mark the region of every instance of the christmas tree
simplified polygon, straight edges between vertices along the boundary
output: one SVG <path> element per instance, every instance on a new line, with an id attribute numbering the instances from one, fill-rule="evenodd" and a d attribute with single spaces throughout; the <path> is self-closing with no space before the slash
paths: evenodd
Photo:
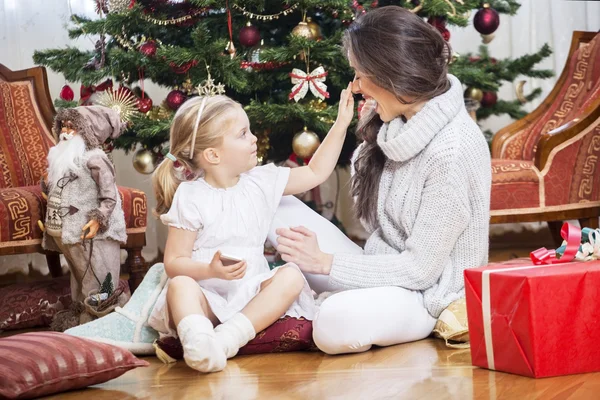
<path id="1" fill-rule="evenodd" d="M 39 51 L 34 54 L 34 61 L 64 75 L 67 81 L 81 83 L 80 100 L 75 103 L 73 90 L 68 86 L 63 87 L 57 106 L 97 103 L 120 108 L 124 116 L 131 121 L 130 127 L 112 146 L 131 151 L 138 143 L 155 164 L 161 157 L 168 143 L 170 120 L 177 109 L 187 98 L 212 90 L 225 93 L 242 104 L 249 116 L 254 133 L 259 137 L 259 155 L 265 160 L 283 161 L 294 154 L 301 160 L 310 157 L 335 119 L 340 92 L 354 76 L 340 49 L 342 33 L 356 17 L 374 7 L 400 5 L 423 17 L 451 41 L 447 25 L 468 26 L 470 11 L 476 10 L 474 26 L 488 42 L 499 24 L 499 14 L 516 14 L 519 4 L 513 0 L 491 0 L 485 3 L 478 0 L 410 0 L 388 1 L 304 0 L 293 1 L 249 0 L 95 0 L 98 18 L 94 19 L 73 15 L 69 35 L 73 39 L 87 34 L 97 40 L 95 50 L 85 51 L 72 47 Z M 495 60 L 482 45 L 477 54 L 455 54 L 449 70 L 467 86 L 465 94 L 469 109 L 477 109 L 477 118 L 482 119 L 495 114 L 509 113 L 515 119 L 523 116 L 522 104 L 540 95 L 540 89 L 526 96 L 521 93 L 515 102 L 498 100 L 496 93 L 503 80 L 512 82 L 520 76 L 546 78 L 552 72 L 534 69 L 535 64 L 551 53 L 546 45 L 538 53 L 511 60 Z M 166 99 L 150 99 L 143 86 L 144 78 L 171 89 Z M 348 135 L 339 163 L 346 164 L 356 144 L 354 135 Z"/>

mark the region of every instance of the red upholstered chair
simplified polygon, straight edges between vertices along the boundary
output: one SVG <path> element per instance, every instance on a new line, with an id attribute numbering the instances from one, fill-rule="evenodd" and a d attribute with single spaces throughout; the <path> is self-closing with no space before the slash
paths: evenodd
<path id="1" fill-rule="evenodd" d="M 0 256 L 5 255 L 40 252 L 45 253 L 52 276 L 60 276 L 61 270 L 58 253 L 44 251 L 41 246 L 42 233 L 37 224 L 38 219 L 43 221 L 47 202 L 43 199 L 39 184 L 40 178 L 47 167 L 46 158 L 50 147 L 54 145 L 55 141 L 51 133 L 52 122 L 55 112 L 49 92 L 46 72 L 44 68 L 40 67 L 19 71 L 12 71 L 0 64 Z M 130 286 L 132 290 L 140 283 L 147 269 L 146 263 L 140 253 L 145 243 L 147 208 L 146 194 L 141 191 L 129 188 L 119 187 L 127 227 L 128 241 L 124 247 L 128 252 L 128 258 L 123 270 L 130 272 Z"/>
<path id="2" fill-rule="evenodd" d="M 537 109 L 522 119 L 499 131 L 492 142 L 492 170 L 491 223 L 547 221 L 556 241 L 560 242 L 560 228 L 563 220 L 578 219 L 582 225 L 597 228 L 600 209 L 600 34 L 593 32 L 574 32 L 567 63 L 553 90 Z"/>

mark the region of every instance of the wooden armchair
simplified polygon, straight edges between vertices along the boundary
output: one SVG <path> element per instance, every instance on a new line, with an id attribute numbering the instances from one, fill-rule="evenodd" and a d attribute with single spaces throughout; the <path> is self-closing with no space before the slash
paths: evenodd
<path id="1" fill-rule="evenodd" d="M 52 277 L 61 276 L 61 268 L 58 253 L 44 251 L 41 246 L 42 233 L 37 224 L 37 220 L 44 220 L 46 202 L 42 196 L 39 180 L 47 167 L 46 159 L 49 149 L 56 143 L 51 131 L 52 123 L 55 112 L 49 92 L 46 70 L 42 66 L 20 71 L 12 71 L 0 64 L 0 256 L 38 252 L 45 253 Z M 127 260 L 122 270 L 130 273 L 130 285 L 132 292 L 140 283 L 148 268 L 140 252 L 145 244 L 147 205 L 145 193 L 134 189 L 119 187 L 127 227 L 128 243 L 122 247 L 128 250 Z"/>
<path id="2" fill-rule="evenodd" d="M 547 221 L 556 241 L 561 242 L 560 229 L 563 220 L 578 219 L 582 225 L 597 229 L 600 209 L 600 34 L 593 32 L 576 32 L 573 36 L 567 63 L 553 90 L 539 107 L 527 116 L 499 131 L 492 142 L 492 168 L 491 223 Z"/>

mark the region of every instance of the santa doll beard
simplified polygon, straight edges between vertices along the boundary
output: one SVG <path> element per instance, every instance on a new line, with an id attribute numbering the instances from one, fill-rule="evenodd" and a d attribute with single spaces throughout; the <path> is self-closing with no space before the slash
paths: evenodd
<path id="1" fill-rule="evenodd" d="M 50 149 L 48 156 L 48 180 L 51 186 L 55 184 L 60 179 L 65 176 L 68 172 L 75 172 L 80 168 L 78 164 L 86 150 L 86 146 L 82 136 L 76 135 L 67 140 L 60 140 L 58 144 Z"/>

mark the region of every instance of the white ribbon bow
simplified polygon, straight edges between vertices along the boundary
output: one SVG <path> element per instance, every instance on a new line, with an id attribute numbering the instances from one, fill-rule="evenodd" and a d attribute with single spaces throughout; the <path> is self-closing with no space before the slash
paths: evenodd
<path id="1" fill-rule="evenodd" d="M 588 239 L 589 241 L 582 245 L 580 251 L 578 251 L 575 258 L 579 261 L 584 261 L 595 260 L 600 259 L 600 229 L 596 229 L 589 232 Z"/>
<path id="2" fill-rule="evenodd" d="M 309 88 L 315 97 L 322 99 L 329 98 L 329 94 L 327 91 L 327 86 L 323 83 L 326 79 L 327 73 L 321 65 L 309 74 L 295 67 L 290 74 L 291 82 L 295 85 L 290 93 L 289 98 L 294 99 L 297 103 L 300 99 L 304 98 L 307 93 Z"/>

